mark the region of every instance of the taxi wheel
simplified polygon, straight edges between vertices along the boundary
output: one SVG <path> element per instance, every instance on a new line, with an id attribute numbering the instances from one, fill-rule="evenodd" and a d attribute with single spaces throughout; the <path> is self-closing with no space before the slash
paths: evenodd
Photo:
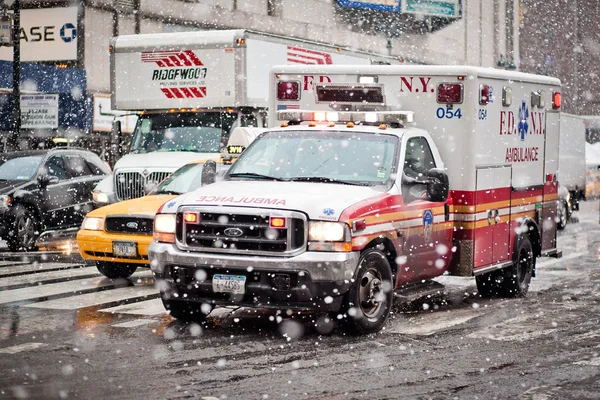
<path id="1" fill-rule="evenodd" d="M 188 302 L 177 300 L 166 300 L 163 296 L 162 301 L 165 308 L 173 318 L 187 322 L 201 322 L 205 320 L 208 314 L 213 309 L 212 305 L 206 305 L 202 303 Z M 208 313 L 202 312 L 204 311 L 208 311 Z"/>
<path id="2" fill-rule="evenodd" d="M 385 255 L 380 251 L 372 249 L 363 253 L 359 261 L 358 272 L 353 285 L 345 296 L 342 311 L 346 316 L 344 320 L 344 330 L 350 333 L 369 334 L 378 332 L 384 325 L 389 315 L 393 299 L 393 288 L 391 267 Z"/>
<path id="3" fill-rule="evenodd" d="M 106 277 L 111 279 L 124 278 L 128 278 L 136 271 L 137 267 L 136 265 L 119 263 L 107 262 L 102 262 L 98 261 L 96 265 L 99 272 Z"/>

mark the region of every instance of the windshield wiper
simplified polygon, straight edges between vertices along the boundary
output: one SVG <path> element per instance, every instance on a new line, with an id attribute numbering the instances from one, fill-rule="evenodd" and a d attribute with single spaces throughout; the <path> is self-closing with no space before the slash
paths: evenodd
<path id="1" fill-rule="evenodd" d="M 287 179 L 279 178 L 271 176 L 256 173 L 246 172 L 244 173 L 232 173 L 227 176 L 231 177 L 250 178 L 252 178 L 266 180 L 285 181 L 289 180 Z"/>
<path id="2" fill-rule="evenodd" d="M 333 178 L 316 176 L 301 176 L 299 177 L 294 177 L 289 179 L 289 181 L 295 181 L 318 182 L 340 184 L 359 186 L 365 186 L 365 184 L 357 182 L 342 180 L 337 179 Z"/>

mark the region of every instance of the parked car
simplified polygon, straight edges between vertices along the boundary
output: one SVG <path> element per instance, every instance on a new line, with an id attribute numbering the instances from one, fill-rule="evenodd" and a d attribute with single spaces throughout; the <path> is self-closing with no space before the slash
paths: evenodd
<path id="1" fill-rule="evenodd" d="M 149 267 L 148 254 L 148 247 L 153 239 L 153 220 L 160 207 L 179 195 L 201 187 L 203 167 L 206 160 L 199 160 L 187 164 L 175 171 L 148 194 L 144 197 L 116 203 L 94 210 L 87 215 L 77 236 L 77 241 L 80 254 L 85 259 L 95 262 L 100 273 L 109 278 L 127 278 L 135 272 L 138 266 Z M 231 165 L 215 160 L 218 175 L 222 175 Z"/>
<path id="2" fill-rule="evenodd" d="M 90 151 L 74 148 L 57 148 L 53 149 L 12 152 L 0 154 L 0 237 L 5 240 L 12 251 L 33 249 L 37 240 L 43 232 L 75 229 L 80 226 L 87 212 L 93 209 L 92 192 L 97 183 L 110 174 L 110 169 L 99 157 Z"/>

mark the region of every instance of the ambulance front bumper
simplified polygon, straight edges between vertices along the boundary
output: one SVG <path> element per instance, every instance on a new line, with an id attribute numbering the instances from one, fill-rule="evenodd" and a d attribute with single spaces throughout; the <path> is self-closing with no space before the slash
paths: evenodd
<path id="1" fill-rule="evenodd" d="M 179 250 L 174 244 L 155 243 L 150 244 L 149 255 L 151 268 L 164 300 L 182 300 L 194 302 L 208 302 L 221 305 L 232 304 L 273 308 L 314 309 L 325 311 L 337 311 L 341 305 L 342 297 L 349 289 L 357 267 L 359 256 L 359 252 L 306 252 L 294 257 L 264 257 L 186 252 Z M 213 288 L 213 277 L 218 274 L 222 275 L 245 276 L 245 284 L 244 293 L 238 294 L 216 292 Z"/>

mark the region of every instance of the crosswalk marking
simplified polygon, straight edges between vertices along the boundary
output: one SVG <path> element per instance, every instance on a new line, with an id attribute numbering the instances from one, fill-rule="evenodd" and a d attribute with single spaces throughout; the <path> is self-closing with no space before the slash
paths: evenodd
<path id="1" fill-rule="evenodd" d="M 24 307 L 31 308 L 51 309 L 60 310 L 74 310 L 87 307 L 106 305 L 110 305 L 116 303 L 127 300 L 133 301 L 139 299 L 155 297 L 160 295 L 153 285 L 138 285 L 110 290 L 106 290 L 94 293 L 89 293 L 80 295 L 73 298 L 63 298 L 24 305 Z"/>
<path id="2" fill-rule="evenodd" d="M 0 348 L 0 354 L 15 354 L 20 352 L 32 350 L 47 346 L 47 345 L 43 343 L 33 342 L 31 343 L 26 343 L 18 345 L 8 347 L 4 348 Z"/>
<path id="3" fill-rule="evenodd" d="M 161 299 L 154 299 L 152 300 L 142 301 L 130 304 L 116 306 L 99 310 L 101 312 L 110 313 L 127 314 L 131 315 L 152 316 L 164 315 L 166 311 L 162 303 Z"/>
<path id="4" fill-rule="evenodd" d="M 74 268 L 70 269 L 44 272 L 40 273 L 6 277 L 0 278 L 0 290 L 7 288 L 29 284 L 37 284 L 51 280 L 66 280 L 69 278 L 78 278 L 99 276 L 98 270 L 94 267 L 87 267 L 83 268 Z"/>
<path id="5" fill-rule="evenodd" d="M 136 319 L 138 320 L 134 320 L 116 324 L 111 325 L 114 327 L 123 328 L 133 328 L 151 324 L 152 323 L 156 323 L 157 321 L 158 320 L 144 319 Z"/>
<path id="6" fill-rule="evenodd" d="M 35 300 L 63 294 L 80 294 L 84 292 L 95 291 L 105 288 L 118 287 L 126 286 L 132 284 L 126 280 L 117 280 L 113 281 L 103 277 L 95 278 L 71 281 L 24 288 L 4 291 L 0 291 L 0 304 L 5 304 L 19 302 L 27 300 Z"/>
<path id="7" fill-rule="evenodd" d="M 14 266 L 4 266 L 0 267 L 0 277 L 4 277 L 20 275 L 48 271 L 60 270 L 72 268 L 80 268 L 85 266 L 85 264 L 77 263 L 63 263 L 52 262 L 48 263 L 38 263 L 23 265 L 15 265 L 15 262 L 10 264 Z"/>

